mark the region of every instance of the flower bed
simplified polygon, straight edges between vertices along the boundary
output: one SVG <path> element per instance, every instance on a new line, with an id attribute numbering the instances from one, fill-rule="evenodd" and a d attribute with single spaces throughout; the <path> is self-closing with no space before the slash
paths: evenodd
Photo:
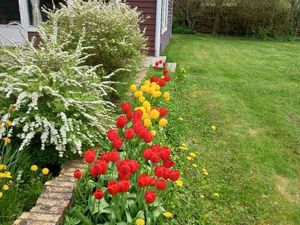
<path id="1" fill-rule="evenodd" d="M 162 145 L 165 129 L 168 125 L 168 110 L 165 106 L 170 99 L 170 94 L 166 87 L 171 78 L 164 62 L 158 61 L 150 72 L 155 75 L 138 87 L 134 84 L 129 87 L 135 100 L 131 103 L 127 102 L 122 103 L 121 108 L 122 114 L 116 119 L 115 128 L 108 130 L 107 135 L 98 148 L 90 149 L 85 152 L 84 156 L 88 169 L 84 171 L 74 170 L 74 176 L 77 180 L 76 197 L 74 206 L 66 217 L 65 224 L 146 224 L 156 224 L 162 219 L 161 215 L 172 217 L 171 213 L 166 211 L 165 207 L 177 185 L 181 187 L 180 173 L 172 159 L 171 147 Z"/>

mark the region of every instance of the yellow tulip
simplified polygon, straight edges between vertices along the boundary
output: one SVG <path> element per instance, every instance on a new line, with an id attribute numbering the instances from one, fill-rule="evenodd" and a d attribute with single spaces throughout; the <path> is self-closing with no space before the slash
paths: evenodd
<path id="1" fill-rule="evenodd" d="M 156 120 L 157 119 L 159 118 L 160 114 L 158 110 L 154 109 L 150 111 L 150 116 L 151 118 Z"/>
<path id="2" fill-rule="evenodd" d="M 149 101 L 144 101 L 143 103 L 143 107 L 146 109 L 150 107 L 151 107 L 151 105 Z"/>
<path id="3" fill-rule="evenodd" d="M 134 94 L 135 97 L 139 98 L 143 96 L 143 92 L 141 91 L 136 91 Z"/>
<path id="4" fill-rule="evenodd" d="M 129 86 L 131 87 L 130 88 L 129 87 L 130 91 L 135 92 L 137 90 L 137 86 L 133 84 Z"/>
<path id="5" fill-rule="evenodd" d="M 157 135 L 157 131 L 155 130 L 151 130 L 151 134 L 152 136 L 156 136 Z"/>
<path id="6" fill-rule="evenodd" d="M 161 127 L 165 127 L 168 123 L 167 119 L 163 118 L 161 120 L 160 118 L 159 125 Z"/>
<path id="7" fill-rule="evenodd" d="M 145 101 L 145 97 L 143 96 L 141 97 L 137 100 L 141 103 L 143 103 Z"/>
<path id="8" fill-rule="evenodd" d="M 144 122 L 144 126 L 148 128 L 152 126 L 152 123 L 150 119 L 145 119 Z"/>

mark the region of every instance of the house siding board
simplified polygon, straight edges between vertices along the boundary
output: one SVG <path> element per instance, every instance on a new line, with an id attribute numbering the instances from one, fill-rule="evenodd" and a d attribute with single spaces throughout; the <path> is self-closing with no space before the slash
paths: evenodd
<path id="1" fill-rule="evenodd" d="M 127 0 L 126 2 L 133 8 L 137 7 L 138 10 L 143 14 L 144 18 L 144 22 L 140 24 L 141 30 L 145 30 L 145 35 L 148 39 L 148 43 L 147 44 L 148 50 L 147 54 L 150 55 L 154 55 L 155 51 L 155 37 L 156 17 L 156 0 Z"/>
<path id="2" fill-rule="evenodd" d="M 168 26 L 167 30 L 163 33 L 161 35 L 161 42 L 160 53 L 161 55 L 169 43 L 171 38 L 172 32 L 172 28 L 173 12 L 173 0 L 169 0 L 168 11 L 169 9 L 168 18 Z"/>

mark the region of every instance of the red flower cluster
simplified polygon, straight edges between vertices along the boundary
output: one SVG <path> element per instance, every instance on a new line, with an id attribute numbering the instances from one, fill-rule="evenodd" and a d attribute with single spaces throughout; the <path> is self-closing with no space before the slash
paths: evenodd
<path id="1" fill-rule="evenodd" d="M 136 160 L 132 160 L 126 159 L 124 160 L 118 161 L 116 165 L 117 167 L 118 172 L 118 176 L 120 180 L 125 180 L 129 179 L 131 174 L 135 174 L 138 170 L 139 168 L 139 164 Z"/>
<path id="2" fill-rule="evenodd" d="M 164 60 L 160 60 L 156 61 L 153 67 L 154 70 L 158 70 L 161 65 L 164 69 L 165 68 L 167 64 L 165 64 L 167 63 L 162 61 Z"/>
<path id="3" fill-rule="evenodd" d="M 112 146 L 113 151 L 102 153 L 99 157 L 94 149 L 88 149 L 84 154 L 84 159 L 89 164 L 89 176 L 96 181 L 101 180 L 107 187 L 106 191 L 97 188 L 93 194 L 95 199 L 101 199 L 105 196 L 105 192 L 113 196 L 119 193 L 140 190 L 139 188 L 131 188 L 131 185 L 137 185 L 145 191 L 144 198 L 149 205 L 154 202 L 156 198 L 156 192 L 164 190 L 168 187 L 168 181 L 177 181 L 180 176 L 180 172 L 173 168 L 175 165 L 171 158 L 171 151 L 169 147 L 162 146 L 155 144 L 147 145 L 153 141 L 153 137 L 150 129 L 145 126 L 143 122 L 143 111 L 139 110 L 134 111 L 132 105 L 128 102 L 124 102 L 121 106 L 122 115 L 117 118 L 115 124 L 115 128 L 107 131 L 107 138 L 110 142 Z M 166 63 L 161 60 L 155 63 L 154 69 L 162 68 L 163 76 L 160 78 L 156 76 L 151 77 L 150 81 L 156 83 L 163 88 L 171 79 L 169 72 L 166 67 Z M 168 116 L 168 109 L 164 107 L 159 107 L 151 106 L 149 115 L 155 119 Z M 144 149 L 142 153 L 143 158 L 142 162 L 136 160 L 128 159 L 127 151 L 130 145 L 130 155 L 136 156 L 135 159 L 140 159 L 142 156 L 134 154 L 140 154 L 140 149 Z M 75 170 L 74 177 L 81 180 L 82 174 L 80 170 Z M 108 170 L 114 170 L 113 173 L 107 173 Z M 122 153 L 117 152 L 122 148 Z M 156 109 L 160 115 L 155 111 L 150 111 Z M 150 167 L 154 171 L 148 171 Z M 147 169 L 141 168 L 146 165 Z M 139 139 L 142 139 L 142 146 Z M 142 173 L 142 171 L 147 171 L 147 173 Z"/>
<path id="4" fill-rule="evenodd" d="M 152 145 L 151 147 L 144 150 L 143 155 L 144 158 L 153 162 L 153 163 L 157 163 L 161 160 L 165 161 L 163 162 L 168 162 L 171 154 L 171 152 L 169 148 L 167 147 L 162 147 L 159 145 Z M 170 163 L 166 163 L 168 164 Z"/>
<path id="5" fill-rule="evenodd" d="M 118 131 L 113 129 L 109 129 L 111 130 L 108 130 L 107 135 L 108 139 L 112 142 L 113 147 L 119 149 L 123 146 L 123 140 L 124 139 L 120 138 Z"/>
<path id="6" fill-rule="evenodd" d="M 156 62 L 155 61 L 155 65 L 153 67 L 154 70 L 158 70 L 160 66 L 161 67 L 162 65 L 163 71 L 162 69 L 163 77 L 161 78 L 156 77 L 158 76 L 153 76 L 150 78 L 150 82 L 154 82 L 157 83 L 160 87 L 164 87 L 166 84 L 167 83 L 171 81 L 171 76 L 167 74 L 169 73 L 169 72 L 167 68 L 166 67 L 166 63 L 161 60 L 160 60 Z"/>

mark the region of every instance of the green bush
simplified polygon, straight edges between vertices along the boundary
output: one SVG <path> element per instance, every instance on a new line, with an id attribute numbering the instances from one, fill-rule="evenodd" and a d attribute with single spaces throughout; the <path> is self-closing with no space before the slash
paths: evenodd
<path id="1" fill-rule="evenodd" d="M 121 3 L 117 4 L 94 0 L 83 1 L 79 0 L 75 0 L 71 7 L 62 6 L 61 9 L 52 12 L 48 12 L 49 21 L 45 25 L 47 33 L 51 33 L 53 24 L 57 22 L 59 27 L 57 39 L 59 43 L 65 43 L 65 39 L 69 39 L 68 43 L 64 45 L 64 50 L 72 51 L 77 47 L 76 44 L 80 38 L 84 29 L 86 31 L 86 35 L 82 43 L 83 46 L 92 46 L 84 51 L 92 56 L 85 61 L 88 65 L 93 66 L 101 64 L 106 74 L 121 68 L 126 69 L 119 72 L 115 78 L 119 81 L 130 74 L 134 74 L 140 65 L 140 61 L 143 55 L 146 45 L 146 40 L 139 27 L 139 23 L 141 20 L 141 14 L 135 9 L 131 9 L 127 4 Z"/>
<path id="2" fill-rule="evenodd" d="M 21 48 L 9 49 L 4 50 L 5 61 L 0 61 L 0 67 L 4 68 L 6 72 L 0 73 L 0 105 L 2 117 L 2 124 L 7 118 L 12 117 L 13 122 L 11 127 L 6 131 L 1 132 L 1 137 L 8 135 L 19 138 L 18 152 L 28 148 L 45 153 L 45 149 L 53 151 L 56 150 L 54 154 L 60 157 L 77 153 L 81 154 L 84 145 L 93 146 L 98 143 L 99 135 L 104 132 L 110 124 L 110 116 L 113 108 L 113 104 L 102 99 L 107 95 L 107 91 L 113 90 L 110 86 L 111 83 L 110 78 L 113 74 L 107 75 L 99 72 L 100 66 L 88 66 L 84 64 L 89 55 L 85 51 L 90 47 L 83 47 L 84 32 L 82 38 L 80 38 L 76 44 L 77 47 L 72 50 L 64 51 L 64 46 L 69 43 L 69 39 L 62 43 L 58 41 L 58 27 L 54 22 L 52 32 L 49 36 L 41 29 L 40 35 L 42 40 L 41 46 L 37 50 L 31 43 Z M 14 109 L 13 113 L 7 113 L 12 105 Z"/>

